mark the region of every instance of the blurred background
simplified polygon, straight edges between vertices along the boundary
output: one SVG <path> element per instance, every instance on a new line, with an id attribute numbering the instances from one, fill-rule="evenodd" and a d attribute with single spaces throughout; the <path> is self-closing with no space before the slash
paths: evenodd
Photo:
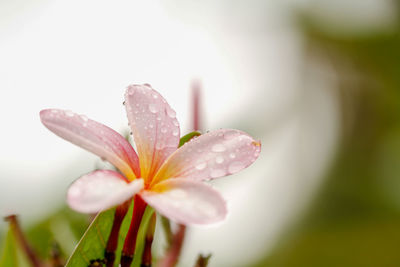
<path id="1" fill-rule="evenodd" d="M 238 128 L 261 140 L 263 146 L 260 158 L 250 167 L 236 175 L 220 179 L 213 183 L 229 202 L 230 216 L 224 224 L 207 228 L 189 228 L 179 266 L 192 266 L 199 252 L 212 254 L 209 266 L 399 266 L 400 212 L 400 2 L 393 0 L 330 1 L 326 0 L 236 1 L 95 1 L 1 0 L 0 5 L 0 115 L 2 128 L 0 142 L 0 216 L 17 213 L 32 242 L 38 246 L 39 253 L 46 255 L 47 251 L 40 248 L 40 244 L 56 238 L 66 256 L 70 253 L 85 227 L 87 219 L 63 207 L 68 184 L 81 175 L 105 164 L 94 156 L 50 133 L 40 122 L 38 114 L 41 109 L 52 107 L 70 109 L 103 123 L 123 133 L 128 129 L 122 102 L 125 86 L 134 83 L 149 83 L 164 96 L 176 111 L 184 134 L 191 129 L 191 84 L 194 80 L 202 82 L 201 101 L 204 131 L 222 128 Z M 6 223 L 0 223 L 0 238 L 4 237 Z"/>

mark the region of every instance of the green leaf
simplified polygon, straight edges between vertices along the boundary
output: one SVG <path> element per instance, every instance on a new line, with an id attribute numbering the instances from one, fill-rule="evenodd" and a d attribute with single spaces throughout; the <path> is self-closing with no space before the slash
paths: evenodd
<path id="1" fill-rule="evenodd" d="M 81 239 L 67 262 L 66 267 L 87 267 L 90 263 L 90 261 L 98 259 L 100 260 L 104 259 L 104 252 L 110 231 L 111 231 L 115 210 L 115 208 L 99 213 L 90 225 Z M 140 261 L 144 246 L 144 242 L 147 226 L 152 214 L 154 211 L 152 208 L 148 207 L 145 212 L 138 232 L 137 243 L 134 260 L 132 266 L 140 266 Z M 116 252 L 116 257 L 115 266 L 118 266 L 124 240 L 129 228 L 132 216 L 133 209 L 133 205 L 131 205 L 130 209 L 125 217 L 120 229 L 119 242 Z"/>
<path id="2" fill-rule="evenodd" d="M 195 131 L 190 133 L 189 133 L 182 137 L 181 138 L 179 143 L 179 147 L 180 147 L 193 138 L 201 135 L 201 133 L 197 131 Z"/>
<path id="3" fill-rule="evenodd" d="M 3 249 L 0 260 L 0 267 L 8 267 L 12 266 L 14 267 L 18 267 L 17 255 L 16 250 L 16 243 L 12 232 L 12 228 L 10 227 L 7 234 L 4 242 Z"/>

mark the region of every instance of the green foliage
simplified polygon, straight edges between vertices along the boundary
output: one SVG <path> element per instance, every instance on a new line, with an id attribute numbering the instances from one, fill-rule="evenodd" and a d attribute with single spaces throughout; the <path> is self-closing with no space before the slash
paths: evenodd
<path id="1" fill-rule="evenodd" d="M 112 226 L 115 210 L 115 208 L 99 213 L 90 225 L 76 247 L 65 267 L 84 267 L 88 266 L 91 260 L 103 259 L 107 240 Z M 132 266 L 136 267 L 140 265 L 140 261 L 144 246 L 144 240 L 148 222 L 154 210 L 148 207 L 145 212 L 138 234 L 134 261 Z M 116 259 L 115 266 L 118 266 L 118 260 L 121 254 L 124 239 L 128 231 L 132 216 L 133 207 L 131 204 L 129 211 L 125 217 L 120 230 L 119 242 L 116 254 Z"/>
<path id="2" fill-rule="evenodd" d="M 193 138 L 201 135 L 201 133 L 197 131 L 196 131 L 189 133 L 185 135 L 182 137 L 181 138 L 179 143 L 179 147 L 180 147 Z"/>
<path id="3" fill-rule="evenodd" d="M 0 267 L 8 267 L 12 266 L 14 267 L 18 267 L 17 255 L 16 250 L 16 244 L 12 231 L 12 230 L 11 226 L 7 233 L 6 237 L 4 241 L 3 247 L 0 260 Z"/>

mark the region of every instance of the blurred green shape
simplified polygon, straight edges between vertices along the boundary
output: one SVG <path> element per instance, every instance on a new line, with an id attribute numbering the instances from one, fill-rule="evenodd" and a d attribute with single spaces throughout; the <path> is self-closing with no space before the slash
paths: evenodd
<path id="1" fill-rule="evenodd" d="M 9 267 L 13 266 L 14 267 L 18 267 L 19 265 L 17 259 L 16 246 L 16 242 L 12 231 L 12 227 L 10 227 L 8 231 L 4 240 L 4 242 L 0 260 L 0 267 Z"/>
<path id="2" fill-rule="evenodd" d="M 253 265 L 258 267 L 269 266 L 400 266 L 400 255 L 398 248 L 400 237 L 400 164 L 400 96 L 400 19 L 393 26 L 367 33 L 341 34 L 340 30 L 331 31 L 323 27 L 324 24 L 305 13 L 300 18 L 300 26 L 306 38 L 306 58 L 313 59 L 317 58 L 319 63 L 324 62 L 332 66 L 338 78 L 338 93 L 342 118 L 342 132 L 336 156 L 323 185 L 307 211 L 299 221 L 283 234 L 275 248 L 261 261 Z"/>
<path id="3" fill-rule="evenodd" d="M 194 132 L 191 132 L 187 134 L 182 137 L 181 138 L 179 143 L 179 147 L 180 147 L 193 138 L 201 135 L 201 133 L 197 131 L 192 131 Z"/>
<path id="4" fill-rule="evenodd" d="M 104 253 L 109 234 L 113 223 L 115 208 L 99 213 L 90 225 L 76 247 L 65 267 L 85 267 L 89 265 L 92 260 L 98 260 L 100 261 L 104 259 Z M 148 207 L 145 212 L 138 232 L 137 243 L 134 260 L 132 266 L 136 267 L 140 266 L 140 262 L 144 247 L 144 240 L 148 223 L 154 210 Z M 132 216 L 133 209 L 133 205 L 131 205 L 130 209 L 125 217 L 120 230 L 118 247 L 116 251 L 116 260 L 114 265 L 118 266 L 121 253 L 125 237 L 128 231 Z"/>

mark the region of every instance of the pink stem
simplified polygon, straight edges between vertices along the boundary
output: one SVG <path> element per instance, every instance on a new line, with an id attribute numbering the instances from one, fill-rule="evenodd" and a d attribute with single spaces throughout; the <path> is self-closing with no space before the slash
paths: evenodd
<path id="1" fill-rule="evenodd" d="M 147 205 L 141 197 L 137 194 L 134 198 L 134 203 L 133 214 L 131 224 L 127 234 L 125 240 L 122 252 L 121 261 L 121 267 L 129 267 L 133 261 L 133 257 L 135 252 L 137 235 L 142 219 L 145 210 Z"/>

